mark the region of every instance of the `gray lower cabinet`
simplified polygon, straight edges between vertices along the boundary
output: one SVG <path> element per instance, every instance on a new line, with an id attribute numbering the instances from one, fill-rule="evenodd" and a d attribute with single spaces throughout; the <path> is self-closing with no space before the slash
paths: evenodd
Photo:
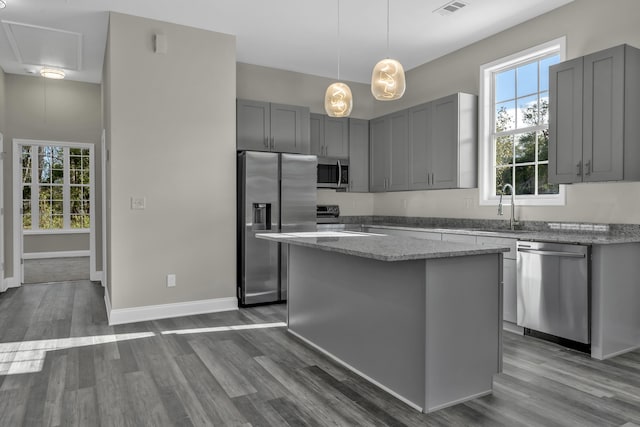
<path id="1" fill-rule="evenodd" d="M 281 152 L 308 154 L 310 153 L 309 109 L 305 107 L 238 99 L 237 104 L 237 150 L 246 150 Z"/>
<path id="2" fill-rule="evenodd" d="M 311 153 L 321 157 L 327 157 L 335 159 L 343 159 L 345 160 L 349 158 L 349 118 L 338 118 L 320 114 L 310 114 L 310 123 L 311 135 L 310 139 Z"/>
<path id="3" fill-rule="evenodd" d="M 498 237 L 491 237 L 478 235 L 475 242 L 482 245 L 487 244 L 492 245 L 509 246 L 511 251 L 503 253 L 503 320 L 515 324 L 517 320 L 517 306 L 516 281 L 517 275 L 516 260 L 517 256 L 516 247 L 517 239 L 513 239 Z"/>
<path id="4" fill-rule="evenodd" d="M 409 188 L 413 190 L 434 189 L 472 188 L 477 186 L 477 96 L 463 93 L 458 93 L 414 107 L 409 110 Z"/>
<path id="5" fill-rule="evenodd" d="M 349 192 L 369 192 L 369 121 L 360 119 L 349 119 L 349 148 L 348 152 L 349 164 Z"/>
<path id="6" fill-rule="evenodd" d="M 549 143 L 549 183 L 599 182 L 603 181 L 640 180 L 640 164 L 637 160 L 640 156 L 640 122 L 637 118 L 640 114 L 640 50 L 627 45 L 622 45 L 558 64 L 550 68 Z"/>
<path id="7" fill-rule="evenodd" d="M 409 157 L 408 134 L 408 110 L 403 110 L 370 121 L 370 192 L 401 191 L 409 189 L 409 180 L 408 165 Z"/>

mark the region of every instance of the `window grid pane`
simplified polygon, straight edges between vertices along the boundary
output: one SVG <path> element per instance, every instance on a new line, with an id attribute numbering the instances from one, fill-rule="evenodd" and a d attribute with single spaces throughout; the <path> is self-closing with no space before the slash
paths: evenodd
<path id="1" fill-rule="evenodd" d="M 552 54 L 535 60 L 520 63 L 494 73 L 493 80 L 493 143 L 493 167 L 495 175 L 495 195 L 500 195 L 505 184 L 512 184 L 516 195 L 546 195 L 559 193 L 559 185 L 548 184 L 548 72 L 549 66 L 559 62 L 559 54 Z"/>
<path id="2" fill-rule="evenodd" d="M 62 229 L 68 227 L 75 229 L 90 228 L 90 159 L 91 151 L 87 148 L 66 148 L 62 146 L 33 146 L 22 146 L 21 151 L 22 175 L 23 186 L 22 191 L 22 211 L 23 229 Z M 38 159 L 33 171 L 33 159 Z M 32 176 L 36 177 L 36 182 L 32 184 Z M 31 196 L 35 190 L 34 201 Z M 34 224 L 34 215 L 38 218 Z"/>

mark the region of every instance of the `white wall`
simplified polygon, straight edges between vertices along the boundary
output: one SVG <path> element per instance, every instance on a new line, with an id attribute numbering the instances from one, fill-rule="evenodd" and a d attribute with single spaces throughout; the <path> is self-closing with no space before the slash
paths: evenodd
<path id="1" fill-rule="evenodd" d="M 355 117 L 369 119 L 457 92 L 479 93 L 479 69 L 481 65 L 547 41 L 563 36 L 567 36 L 567 58 L 569 59 L 623 43 L 640 47 L 640 36 L 637 19 L 640 14 L 640 0 L 618 0 L 614 3 L 597 0 L 576 0 L 570 4 L 407 72 L 407 91 L 401 100 L 393 102 L 376 102 L 364 87 L 354 94 L 354 103 L 362 108 Z M 318 195 L 318 203 L 338 203 L 344 215 L 383 215 L 473 218 L 497 218 L 495 207 L 480 207 L 478 189 L 465 189 L 374 194 L 347 194 L 321 190 Z M 518 215 L 525 220 L 543 220 L 627 223 L 640 223 L 640 196 L 640 183 L 574 184 L 567 187 L 567 205 L 560 207 L 518 207 Z M 238 73 L 238 92 L 250 99 L 257 95 L 263 99 L 278 96 L 277 90 L 269 93 L 262 81 L 273 81 L 277 71 L 253 73 L 251 82 L 246 81 L 243 73 Z M 317 81 L 312 86 L 313 75 L 297 79 L 306 82 L 313 91 L 298 87 L 297 98 L 290 103 L 305 105 L 312 102 L 317 106 L 324 96 L 317 91 L 325 82 Z M 281 87 L 285 85 L 289 74 L 279 74 Z"/>
<path id="2" fill-rule="evenodd" d="M 236 96 L 235 37 L 121 14 L 111 13 L 105 80 L 105 123 L 110 150 L 109 181 L 110 205 L 108 234 L 110 243 L 108 279 L 112 308 L 117 309 L 219 298 L 235 297 L 236 281 L 235 182 L 235 100 Z M 169 51 L 165 54 L 154 54 L 152 40 L 155 33 L 165 34 Z M 130 203 L 131 196 L 146 198 L 146 210 L 131 210 Z M 167 289 L 165 276 L 170 273 L 177 275 L 177 287 Z"/>

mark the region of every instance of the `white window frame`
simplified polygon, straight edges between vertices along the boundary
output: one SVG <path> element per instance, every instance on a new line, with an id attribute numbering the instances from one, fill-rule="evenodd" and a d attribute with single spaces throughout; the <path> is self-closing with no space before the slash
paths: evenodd
<path id="1" fill-rule="evenodd" d="M 499 196 L 495 195 L 495 155 L 492 141 L 493 97 L 493 76 L 494 72 L 522 62 L 530 61 L 534 58 L 557 52 L 560 56 L 560 61 L 566 60 L 566 37 L 561 37 L 480 66 L 479 125 L 479 148 L 478 153 L 479 193 L 479 204 L 484 206 L 499 205 Z M 566 193 L 564 185 L 559 185 L 559 194 L 549 195 L 516 195 L 516 204 L 522 206 L 561 206 L 566 204 Z M 503 204 L 510 204 L 510 197 L 503 200 Z"/>
<path id="2" fill-rule="evenodd" d="M 22 154 L 21 146 L 32 146 L 31 154 L 36 160 L 32 162 L 32 177 L 31 181 L 32 189 L 31 193 L 32 199 L 32 228 L 28 230 L 22 229 L 24 234 L 30 235 L 61 234 L 89 233 L 92 228 L 91 222 L 94 220 L 94 202 L 95 198 L 94 194 L 95 190 L 94 175 L 94 145 L 86 143 L 63 142 L 49 141 L 23 140 L 16 140 L 19 159 Z M 39 228 L 38 203 L 39 191 L 33 191 L 39 187 L 37 180 L 38 172 L 35 166 L 37 164 L 38 148 L 47 146 L 53 146 L 62 147 L 65 159 L 63 174 L 65 178 L 63 185 L 63 201 L 65 213 L 63 219 L 63 228 L 47 229 Z M 90 197 L 89 201 L 90 211 L 89 218 L 90 224 L 90 228 L 71 228 L 70 221 L 70 191 L 71 185 L 69 181 L 70 172 L 68 159 L 70 148 L 76 148 L 89 150 L 89 185 Z M 20 196 L 18 205 L 22 207 L 22 168 L 15 173 L 16 186 Z M 23 227 L 23 220 L 21 210 L 20 213 L 20 226 Z"/>

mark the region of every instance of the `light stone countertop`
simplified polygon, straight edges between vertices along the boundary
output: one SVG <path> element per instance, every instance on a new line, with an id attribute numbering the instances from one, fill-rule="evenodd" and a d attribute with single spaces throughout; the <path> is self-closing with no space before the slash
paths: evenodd
<path id="1" fill-rule="evenodd" d="M 509 252 L 509 248 L 500 246 L 468 244 L 444 241 L 419 239 L 414 238 L 373 234 L 345 232 L 341 233 L 332 232 L 329 237 L 325 237 L 319 232 L 315 237 L 302 237 L 296 233 L 270 233 L 256 234 L 256 237 L 289 244 L 309 247 L 317 249 L 384 261 L 400 261 L 424 259 L 433 259 Z M 300 233 L 304 236 L 309 236 L 311 233 Z"/>
<path id="2" fill-rule="evenodd" d="M 612 233 L 600 233 L 596 232 L 592 233 L 559 231 L 553 230 L 540 231 L 520 230 L 513 231 L 509 230 L 498 230 L 492 231 L 477 229 L 441 228 L 419 227 L 404 226 L 393 224 L 367 224 L 362 227 L 376 227 L 412 231 L 430 232 L 484 236 L 515 239 L 527 241 L 541 241 L 545 242 L 586 244 L 590 245 L 595 244 L 609 244 L 640 243 L 640 235 L 634 234 Z"/>

